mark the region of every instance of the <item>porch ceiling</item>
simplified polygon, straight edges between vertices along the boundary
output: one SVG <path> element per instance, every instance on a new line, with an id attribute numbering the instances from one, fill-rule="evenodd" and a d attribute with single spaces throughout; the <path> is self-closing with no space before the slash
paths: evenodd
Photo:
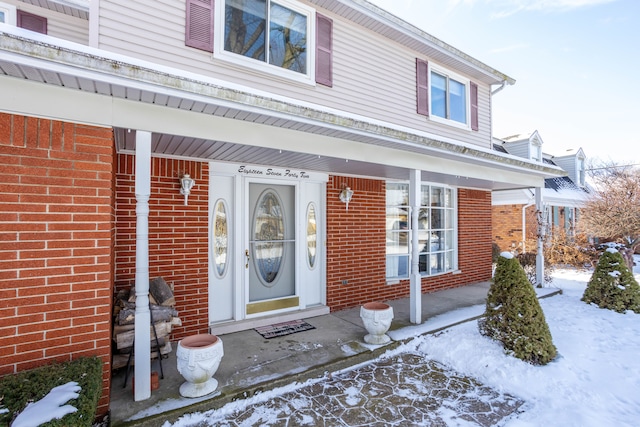
<path id="1" fill-rule="evenodd" d="M 148 126 L 140 128 L 153 131 L 152 148 L 154 155 L 240 163 L 302 168 L 312 171 L 407 180 L 411 169 L 421 169 L 423 180 L 459 186 L 492 190 L 534 186 L 532 182 L 541 182 L 544 178 L 562 175 L 561 169 L 408 129 L 398 128 L 390 124 L 370 121 L 365 118 L 273 96 L 246 88 L 234 87 L 179 70 L 160 66 L 14 28 L 3 26 L 0 30 L 0 77 L 0 86 L 8 97 L 0 101 L 0 110 L 21 111 L 17 105 L 23 103 L 23 111 L 64 118 L 63 112 L 58 115 L 55 106 L 37 105 L 21 99 L 19 86 L 29 84 L 35 98 L 46 91 L 63 91 L 70 105 L 80 92 L 99 100 L 111 99 L 109 114 L 100 112 L 90 113 L 91 123 L 114 127 L 117 147 L 120 152 L 135 152 L 135 122 L 116 110 L 116 100 L 125 100 L 130 105 L 160 107 L 160 112 L 180 111 L 181 117 L 205 127 L 204 117 L 222 120 L 236 133 L 252 125 L 252 132 L 279 132 L 288 138 L 301 140 L 299 144 L 258 141 L 240 137 L 223 137 L 218 140 L 208 138 L 213 132 L 192 132 L 183 126 L 172 127 L 163 126 L 163 118 L 149 116 L 145 109 Z M 50 101 L 42 94 L 41 104 Z M 167 132 L 178 127 L 182 132 Z"/>

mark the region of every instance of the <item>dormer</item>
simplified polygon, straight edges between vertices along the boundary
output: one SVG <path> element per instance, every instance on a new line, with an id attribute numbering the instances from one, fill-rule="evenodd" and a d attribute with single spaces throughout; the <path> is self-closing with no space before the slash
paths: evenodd
<path id="1" fill-rule="evenodd" d="M 577 149 L 571 149 L 567 150 L 559 156 L 555 156 L 553 159 L 556 164 L 566 171 L 571 180 L 577 185 L 584 187 L 585 185 L 586 165 L 585 167 L 586 160 L 586 156 L 581 147 Z"/>
<path id="2" fill-rule="evenodd" d="M 507 153 L 534 161 L 541 162 L 543 161 L 543 153 L 542 148 L 543 142 L 537 130 L 532 132 L 533 133 L 519 134 L 510 136 L 502 139 L 502 146 Z"/>

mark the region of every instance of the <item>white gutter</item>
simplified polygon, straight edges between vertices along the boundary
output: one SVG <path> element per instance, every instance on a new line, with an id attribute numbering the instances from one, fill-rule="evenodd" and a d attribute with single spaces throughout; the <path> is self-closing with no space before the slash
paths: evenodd
<path id="1" fill-rule="evenodd" d="M 511 85 L 513 83 L 508 82 L 506 78 L 505 80 L 503 80 L 500 86 L 492 91 L 491 94 L 492 96 L 496 94 L 505 88 L 506 85 L 509 84 Z"/>

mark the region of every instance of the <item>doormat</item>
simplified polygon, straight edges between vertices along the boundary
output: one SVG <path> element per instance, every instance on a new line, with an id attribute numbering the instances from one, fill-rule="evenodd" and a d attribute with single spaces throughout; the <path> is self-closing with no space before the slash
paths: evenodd
<path id="1" fill-rule="evenodd" d="M 268 339 L 287 335 L 308 330 L 315 329 L 315 327 L 302 320 L 296 320 L 292 321 L 286 322 L 260 327 L 254 329 L 265 338 Z"/>

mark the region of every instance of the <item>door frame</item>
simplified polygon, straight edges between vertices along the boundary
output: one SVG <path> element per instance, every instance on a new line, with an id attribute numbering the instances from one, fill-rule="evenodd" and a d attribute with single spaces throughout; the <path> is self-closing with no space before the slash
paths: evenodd
<path id="1" fill-rule="evenodd" d="M 227 204 L 229 220 L 229 238 L 228 271 L 223 279 L 215 275 L 213 256 L 209 256 L 208 315 L 210 328 L 218 333 L 227 333 L 273 323 L 273 316 L 288 321 L 328 313 L 329 309 L 326 305 L 326 187 L 329 174 L 318 172 L 308 172 L 299 169 L 218 162 L 209 162 L 209 238 L 211 243 L 213 211 L 216 201 L 223 199 Z M 249 222 L 253 212 L 248 212 L 249 184 L 256 182 L 277 185 L 295 185 L 295 198 L 294 209 L 296 231 L 294 244 L 296 295 L 300 299 L 296 308 L 246 315 L 246 303 L 248 299 L 248 280 L 245 276 L 245 249 L 248 243 Z M 303 255 L 307 253 L 306 234 L 307 208 L 310 203 L 314 204 L 316 218 L 320 231 L 317 237 L 316 249 L 317 263 L 313 269 L 307 268 L 307 262 Z M 312 289 L 307 289 L 307 282 L 313 282 Z"/>
<path id="2" fill-rule="evenodd" d="M 300 187 L 298 181 L 286 180 L 278 180 L 259 178 L 245 178 L 242 183 L 243 198 L 241 212 L 244 213 L 240 226 L 242 230 L 242 246 L 240 247 L 242 254 L 239 251 L 238 256 L 243 255 L 246 249 L 252 254 L 250 242 L 254 206 L 250 199 L 250 186 L 253 184 L 259 184 L 279 186 L 289 186 L 293 187 L 293 222 L 294 230 L 292 235 L 294 240 L 293 245 L 294 285 L 294 293 L 290 297 L 269 299 L 259 302 L 268 305 L 271 301 L 277 305 L 276 301 L 291 298 L 298 298 L 298 305 L 254 313 L 248 313 L 247 309 L 252 303 L 250 300 L 250 279 L 249 268 L 243 268 L 240 278 L 244 290 L 243 301 L 244 302 L 243 311 L 244 318 L 261 317 L 277 314 L 290 311 L 301 310 L 304 298 L 300 294 L 301 290 L 300 283 L 300 272 L 298 266 L 300 261 L 299 256 L 299 230 L 301 223 L 299 203 L 298 203 Z M 253 262 L 252 258 L 249 263 Z"/>

